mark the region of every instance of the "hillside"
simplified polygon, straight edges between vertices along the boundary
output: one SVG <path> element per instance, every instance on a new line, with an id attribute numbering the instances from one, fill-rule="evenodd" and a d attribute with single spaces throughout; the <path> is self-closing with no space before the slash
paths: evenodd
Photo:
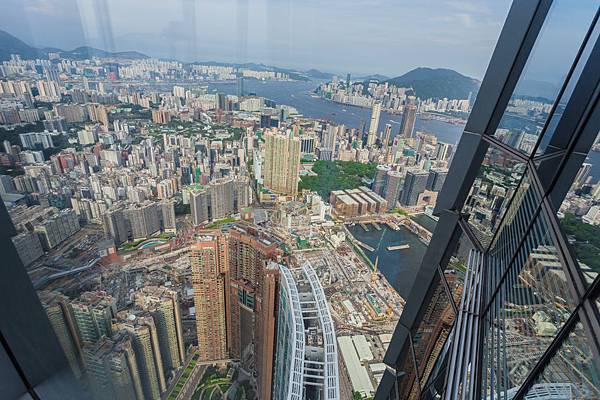
<path id="1" fill-rule="evenodd" d="M 417 96 L 422 99 L 432 98 L 467 99 L 471 91 L 473 96 L 477 93 L 480 83 L 478 80 L 465 76 L 453 70 L 440 68 L 436 69 L 421 67 L 413 70 L 403 75 L 387 80 L 388 83 L 401 87 L 413 88 Z"/>
<path id="2" fill-rule="evenodd" d="M 40 50 L 29 45 L 5 31 L 0 30 L 0 61 L 10 60 L 10 54 L 17 54 L 26 59 L 32 59 L 38 57 L 43 54 Z"/>
<path id="3" fill-rule="evenodd" d="M 0 61 L 10 60 L 10 54 L 17 54 L 25 59 L 46 58 L 50 52 L 59 52 L 63 58 L 72 59 L 85 59 L 93 57 L 108 57 L 128 59 L 138 59 L 149 58 L 144 54 L 135 51 L 117 52 L 111 52 L 87 46 L 83 46 L 69 51 L 55 48 L 47 48 L 39 49 L 31 46 L 7 32 L 0 29 Z"/>

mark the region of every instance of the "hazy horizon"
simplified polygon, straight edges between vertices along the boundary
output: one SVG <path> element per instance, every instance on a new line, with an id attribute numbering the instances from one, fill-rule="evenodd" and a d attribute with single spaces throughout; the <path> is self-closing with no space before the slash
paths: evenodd
<path id="1" fill-rule="evenodd" d="M 0 27 L 33 47 L 56 47 L 67 50 L 86 45 L 110 51 L 139 51 L 149 56 L 186 61 L 213 61 L 235 63 L 251 62 L 301 70 L 314 69 L 338 74 L 398 76 L 417 67 L 448 68 L 477 79 L 482 79 L 511 1 L 473 0 L 449 1 L 429 0 L 416 2 L 385 0 L 330 1 L 323 3 L 316 0 L 294 1 L 257 0 L 251 4 L 246 0 L 203 1 L 181 0 L 174 2 L 131 0 L 97 0 L 91 3 L 80 0 L 4 0 L 0 6 Z"/>

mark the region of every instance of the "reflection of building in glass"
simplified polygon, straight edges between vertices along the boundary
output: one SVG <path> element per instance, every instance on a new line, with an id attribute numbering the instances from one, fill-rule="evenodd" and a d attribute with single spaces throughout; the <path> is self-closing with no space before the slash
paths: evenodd
<path id="1" fill-rule="evenodd" d="M 549 399 L 600 399 L 600 379 L 597 298 L 598 277 L 593 265 L 597 249 L 593 243 L 592 227 L 568 212 L 580 210 L 593 195 L 587 176 L 591 167 L 582 165 L 600 130 L 600 119 L 590 120 L 598 111 L 598 94 L 600 55 L 597 37 L 585 34 L 596 30 L 597 4 L 589 5 L 590 14 L 582 13 L 567 26 L 556 16 L 566 11 L 566 3 L 554 2 L 546 8 L 527 9 L 515 1 L 506 22 L 505 32 L 520 32 L 516 44 L 514 35 L 502 34 L 437 202 L 434 214 L 440 218 L 428 249 L 384 360 L 388 368 L 375 395 L 375 400 L 436 399 L 452 400 Z M 521 91 L 533 74 L 529 64 L 545 64 L 539 48 L 554 49 L 555 43 L 548 31 L 569 28 L 573 50 L 563 64 L 554 66 L 561 71 L 555 85 L 578 89 L 524 98 Z M 528 60 L 515 69 L 516 58 L 524 57 Z M 569 229 L 568 237 L 561 229 L 560 218 Z M 579 70 L 578 74 L 568 75 L 569 68 Z M 567 195 L 568 206 L 560 207 Z M 584 265 L 575 257 L 586 257 Z M 581 218 L 588 211 L 578 211 Z"/>

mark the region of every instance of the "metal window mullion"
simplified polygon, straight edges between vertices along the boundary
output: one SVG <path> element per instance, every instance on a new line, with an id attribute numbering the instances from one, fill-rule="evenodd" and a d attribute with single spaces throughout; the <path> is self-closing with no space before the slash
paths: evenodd
<path id="1" fill-rule="evenodd" d="M 482 253 L 482 261 L 480 283 L 480 292 L 478 300 L 478 309 L 477 313 L 478 323 L 478 328 L 477 355 L 475 369 L 475 386 L 473 389 L 473 399 L 482 399 L 482 394 L 483 372 L 483 367 L 485 360 L 485 336 L 486 321 L 484 315 L 482 315 L 481 310 L 482 306 L 486 303 L 487 283 L 486 277 L 489 272 L 488 269 L 488 258 L 485 253 Z M 487 382 L 487 373 L 485 378 Z"/>
<path id="2" fill-rule="evenodd" d="M 462 393 L 462 399 L 465 400 L 465 388 L 467 383 L 468 375 L 466 370 L 468 367 L 470 359 L 470 350 L 472 346 L 472 325 L 473 319 L 472 308 L 471 306 L 475 298 L 476 292 L 474 294 L 477 283 L 477 271 L 479 268 L 479 264 L 481 260 L 481 253 L 477 252 L 475 255 L 475 262 L 470 265 L 474 266 L 471 276 L 469 301 L 465 305 L 464 313 L 465 317 L 466 338 L 465 345 L 461 351 L 462 377 L 461 381 Z"/>
<path id="3" fill-rule="evenodd" d="M 412 388 L 416 383 L 419 395 L 420 398 L 421 388 L 421 380 L 416 361 L 416 357 L 413 344 L 413 339 L 412 334 L 409 330 L 408 335 L 409 333 L 409 352 L 411 356 L 413 368 L 414 370 L 414 380 L 410 389 L 409 394 L 412 392 Z"/>
<path id="4" fill-rule="evenodd" d="M 471 364 L 469 369 L 470 373 L 469 390 L 470 398 L 474 398 L 476 394 L 476 386 L 475 382 L 478 380 L 477 375 L 477 368 L 479 365 L 479 359 L 481 355 L 481 321 L 479 317 L 479 310 L 481 303 L 482 288 L 483 282 L 484 259 L 483 254 L 479 254 L 479 262 L 477 270 L 477 275 L 475 279 L 476 283 L 476 288 L 475 297 L 471 309 L 471 317 L 472 323 L 471 330 L 473 333 L 474 338 L 471 343 Z"/>
<path id="5" fill-rule="evenodd" d="M 591 342 L 590 345 L 594 354 L 593 361 L 597 369 L 600 370 L 600 344 L 599 346 L 600 338 L 597 332 L 600 332 L 600 322 L 598 316 L 598 311 L 593 302 L 596 300 L 593 298 L 585 298 L 583 301 L 581 311 L 583 315 L 582 322 L 588 337 Z"/>
<path id="6" fill-rule="evenodd" d="M 461 295 L 461 301 L 460 310 L 455 323 L 455 338 L 453 342 L 452 347 L 449 369 L 448 368 L 447 389 L 445 397 L 449 400 L 454 398 L 457 386 L 455 382 L 458 368 L 457 367 L 458 362 L 457 357 L 462 340 L 464 340 L 463 329 L 463 319 L 464 315 L 462 311 L 463 310 L 466 299 L 465 293 L 469 284 L 470 270 L 468 266 L 470 264 L 471 256 L 474 250 L 470 250 L 468 258 L 462 297 Z M 448 397 L 448 392 L 452 392 L 452 396 Z"/>
<path id="7" fill-rule="evenodd" d="M 499 140 L 493 135 L 482 135 L 482 139 L 487 142 L 493 147 L 498 149 L 507 153 L 513 157 L 526 164 L 530 158 L 526 154 L 519 151 L 507 144 Z"/>
<path id="8" fill-rule="evenodd" d="M 470 267 L 475 250 L 470 250 L 468 258 L 464 284 L 461 299 L 460 311 L 455 322 L 455 338 L 453 342 L 449 370 L 448 368 L 448 373 L 446 397 L 447 400 L 455 399 L 457 395 L 458 384 L 456 382 L 457 370 L 459 370 L 460 361 L 456 358 L 463 352 L 458 349 L 462 348 L 464 340 L 464 328 L 463 324 L 465 307 L 468 295 L 465 295 L 469 286 L 471 277 L 471 269 Z M 450 398 L 447 394 L 451 392 Z"/>
<path id="9" fill-rule="evenodd" d="M 466 359 L 468 360 L 469 374 L 465 373 L 465 381 L 462 388 L 468 387 L 468 393 L 470 398 L 472 398 L 474 393 L 474 382 L 475 378 L 474 374 L 474 369 L 477 364 L 479 344 L 479 320 L 478 309 L 481 292 L 482 268 L 483 257 L 481 253 L 478 253 L 477 269 L 474 275 L 474 282 L 475 294 L 469 307 L 470 309 L 468 314 L 469 318 L 469 326 L 468 330 L 471 337 L 469 342 L 470 346 L 467 350 Z M 466 394 L 466 390 L 463 390 L 463 399 L 467 400 Z"/>
<path id="10" fill-rule="evenodd" d="M 439 264 L 437 265 L 438 273 L 442 279 L 442 283 L 444 287 L 444 289 L 447 295 L 450 300 L 451 305 L 455 315 L 455 317 L 458 313 L 458 309 L 456 304 L 454 300 L 454 296 L 451 290 L 447 281 L 446 281 L 444 273 L 441 268 Z"/>

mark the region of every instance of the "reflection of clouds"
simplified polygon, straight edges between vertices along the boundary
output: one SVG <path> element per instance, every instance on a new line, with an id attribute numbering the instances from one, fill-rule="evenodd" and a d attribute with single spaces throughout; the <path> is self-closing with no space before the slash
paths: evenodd
<path id="1" fill-rule="evenodd" d="M 25 0 L 24 5 L 25 11 L 31 13 L 38 13 L 50 16 L 54 15 L 60 12 L 58 0 Z"/>
<path id="2" fill-rule="evenodd" d="M 482 76 L 510 1 L 451 0 L 330 0 L 325 2 L 320 0 L 173 0 L 105 0 L 100 2 L 109 11 L 103 21 L 97 16 L 98 0 L 0 0 L 1 6 L 18 1 L 30 16 L 34 32 L 48 32 L 42 37 L 53 45 L 71 47 L 73 42 L 118 50 L 141 50 L 152 56 L 177 56 L 184 59 L 263 62 L 306 69 L 314 67 L 335 72 L 348 71 L 361 74 L 378 73 L 395 76 L 417 66 L 451 67 L 467 75 Z M 75 36 L 73 24 L 83 32 Z"/>

